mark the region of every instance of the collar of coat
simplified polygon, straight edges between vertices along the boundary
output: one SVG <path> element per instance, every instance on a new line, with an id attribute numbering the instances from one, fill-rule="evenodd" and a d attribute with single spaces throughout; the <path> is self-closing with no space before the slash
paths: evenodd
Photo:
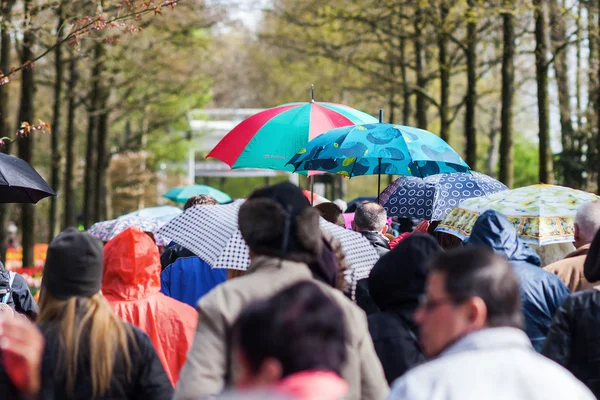
<path id="1" fill-rule="evenodd" d="M 497 328 L 485 328 L 468 334 L 459 339 L 440 354 L 441 357 L 468 351 L 479 350 L 508 349 L 511 348 L 524 348 L 533 349 L 530 341 L 526 334 L 520 329 L 509 327 L 501 327 Z"/>
<path id="2" fill-rule="evenodd" d="M 247 271 L 249 273 L 254 273 L 260 270 L 262 272 L 271 269 L 293 268 L 306 270 L 307 276 L 310 276 L 311 274 L 306 264 L 283 259 L 269 256 L 261 255 L 257 255 L 252 258 L 250 265 L 249 264 Z"/>
<path id="3" fill-rule="evenodd" d="M 565 258 L 571 258 L 586 255 L 588 254 L 591 244 L 587 244 L 578 248 L 574 251 L 567 255 Z"/>

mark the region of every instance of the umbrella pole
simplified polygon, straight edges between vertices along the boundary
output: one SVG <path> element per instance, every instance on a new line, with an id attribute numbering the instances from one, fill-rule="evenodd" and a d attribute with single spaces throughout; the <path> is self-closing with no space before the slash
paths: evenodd
<path id="1" fill-rule="evenodd" d="M 378 193 L 377 198 L 377 202 L 379 205 L 380 199 L 380 191 L 381 193 L 380 187 L 381 169 L 381 158 L 379 158 L 378 161 L 378 189 L 377 193 Z"/>
<path id="2" fill-rule="evenodd" d="M 312 176 L 310 176 L 310 180 L 311 198 L 311 206 L 313 206 L 314 202 L 314 175 Z"/>

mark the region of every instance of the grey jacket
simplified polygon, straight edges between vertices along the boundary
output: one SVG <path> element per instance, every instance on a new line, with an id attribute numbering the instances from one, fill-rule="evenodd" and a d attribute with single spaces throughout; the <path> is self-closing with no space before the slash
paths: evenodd
<path id="1" fill-rule="evenodd" d="M 225 388 L 227 376 L 231 376 L 231 369 L 229 363 L 231 350 L 228 346 L 227 339 L 230 329 L 244 306 L 255 300 L 264 299 L 291 285 L 304 280 L 310 280 L 314 282 L 341 307 L 344 313 L 347 327 L 347 342 L 348 360 L 342 372 L 342 376 L 350 386 L 348 399 L 381 400 L 387 396 L 389 390 L 381 364 L 375 352 L 369 332 L 365 314 L 340 291 L 314 280 L 308 267 L 304 264 L 263 256 L 257 256 L 252 261 L 248 269 L 248 275 L 228 281 L 218 286 L 202 298 L 197 305 L 199 315 L 198 326 L 193 345 L 188 354 L 186 363 L 181 371 L 174 399 L 194 399 L 217 394 Z"/>

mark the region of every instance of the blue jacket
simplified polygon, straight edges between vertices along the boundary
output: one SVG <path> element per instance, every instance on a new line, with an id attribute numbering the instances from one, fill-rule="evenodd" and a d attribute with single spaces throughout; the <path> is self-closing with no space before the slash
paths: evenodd
<path id="1" fill-rule="evenodd" d="M 564 300 L 570 293 L 568 289 L 557 276 L 540 268 L 540 259 L 536 252 L 525 244 L 518 236 L 514 225 L 502 214 L 492 210 L 488 210 L 479 217 L 474 226 L 470 237 L 467 242 L 472 245 L 482 245 L 491 248 L 497 253 L 505 256 L 511 264 L 520 284 L 522 304 L 525 323 L 525 331 L 529 337 L 535 349 L 539 352 L 543 345 L 554 315 Z"/>
<path id="2" fill-rule="evenodd" d="M 225 281 L 227 277 L 227 273 L 225 269 L 214 269 L 207 263 L 180 245 L 174 245 L 169 247 L 161 257 L 161 263 L 164 269 L 161 275 L 161 292 L 166 295 L 189 305 L 195 307 L 199 299 L 219 284 Z"/>

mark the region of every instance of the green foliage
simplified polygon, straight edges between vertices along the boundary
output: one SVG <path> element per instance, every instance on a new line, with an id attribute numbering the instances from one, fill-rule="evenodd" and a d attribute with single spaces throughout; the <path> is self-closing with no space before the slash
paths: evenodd
<path id="1" fill-rule="evenodd" d="M 515 174 L 514 187 L 516 188 L 539 183 L 539 169 L 538 171 L 539 159 L 538 148 L 537 144 L 520 135 L 515 138 L 513 149 L 514 147 L 514 164 Z"/>

